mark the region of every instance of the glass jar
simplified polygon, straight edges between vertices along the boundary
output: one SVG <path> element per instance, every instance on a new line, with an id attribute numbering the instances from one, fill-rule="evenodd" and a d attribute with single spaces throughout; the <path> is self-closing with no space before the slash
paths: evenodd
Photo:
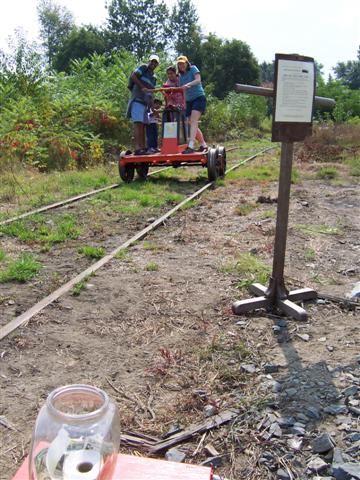
<path id="1" fill-rule="evenodd" d="M 49 395 L 37 418 L 33 433 L 29 463 L 29 480 L 110 480 L 115 467 L 120 438 L 120 429 L 117 408 L 104 391 L 92 386 L 82 385 L 69 385 L 55 390 Z"/>

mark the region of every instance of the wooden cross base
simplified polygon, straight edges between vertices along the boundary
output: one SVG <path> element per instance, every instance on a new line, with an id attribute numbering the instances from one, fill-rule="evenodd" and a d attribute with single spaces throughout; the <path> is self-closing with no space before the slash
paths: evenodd
<path id="1" fill-rule="evenodd" d="M 317 298 L 317 292 L 309 288 L 298 289 L 291 292 L 286 292 L 283 296 L 275 295 L 275 290 L 272 290 L 272 294 L 270 289 L 258 283 L 250 285 L 250 289 L 257 297 L 234 302 L 232 306 L 232 310 L 234 314 L 239 315 L 246 312 L 262 308 L 272 311 L 276 308 L 297 320 L 306 321 L 308 317 L 307 311 L 297 305 L 294 301 L 305 300 L 309 300 Z"/>

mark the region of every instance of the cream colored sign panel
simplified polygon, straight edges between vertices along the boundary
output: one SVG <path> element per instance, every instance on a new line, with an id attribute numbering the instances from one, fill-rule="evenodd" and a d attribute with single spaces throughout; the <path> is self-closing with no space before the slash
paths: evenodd
<path id="1" fill-rule="evenodd" d="M 177 122 L 167 122 L 165 123 L 164 124 L 164 138 L 177 138 Z"/>
<path id="2" fill-rule="evenodd" d="M 310 123 L 312 119 L 312 115 L 314 92 L 314 64 L 310 62 L 305 62 L 289 60 L 279 60 L 278 65 L 277 89 L 276 102 L 275 122 L 293 122 Z"/>

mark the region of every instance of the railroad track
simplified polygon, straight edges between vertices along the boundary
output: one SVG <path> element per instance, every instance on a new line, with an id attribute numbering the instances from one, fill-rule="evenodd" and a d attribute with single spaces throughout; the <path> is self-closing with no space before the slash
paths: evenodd
<path id="1" fill-rule="evenodd" d="M 68 198 L 68 199 L 43 206 L 31 211 L 26 212 L 17 216 L 15 216 L 0 222 L 0 226 L 8 224 L 28 217 L 33 215 L 55 209 L 60 208 L 66 205 L 77 202 L 103 192 L 119 187 L 122 184 L 112 184 L 108 186 L 97 189 L 75 196 Z M 148 176 L 153 175 L 168 169 L 172 167 L 166 167 L 159 170 L 154 171 L 148 174 Z"/>
<path id="2" fill-rule="evenodd" d="M 93 196 L 106 191 L 120 187 L 124 184 L 122 182 L 113 184 L 81 194 L 71 197 L 67 199 L 43 206 L 16 216 L 11 217 L 0 222 L 0 226 L 6 225 L 14 222 L 34 215 L 63 207 L 69 204 L 75 203 Z M 168 166 L 154 171 L 149 173 L 148 176 L 153 176 L 173 167 Z M 231 147 L 227 149 L 227 153 L 228 152 L 241 149 L 240 147 Z M 247 149 L 248 152 L 254 149 Z"/>
<path id="3" fill-rule="evenodd" d="M 120 251 L 124 250 L 132 245 L 136 242 L 145 238 L 149 233 L 157 228 L 165 222 L 165 220 L 172 216 L 185 205 L 196 198 L 200 196 L 207 190 L 213 186 L 215 182 L 209 182 L 195 192 L 190 195 L 174 207 L 120 245 L 99 260 L 51 293 L 38 302 L 25 312 L 15 318 L 4 326 L 0 328 L 0 341 L 21 326 L 28 322 L 36 315 L 63 295 L 68 292 L 77 284 L 87 279 L 92 274 L 101 268 L 115 257 Z M 275 147 L 268 147 L 237 163 L 226 171 L 225 175 L 238 168 L 242 165 L 254 159 L 260 155 L 274 148 Z M 116 188 L 113 186 L 109 186 L 105 189 Z M 96 194 L 89 191 L 89 194 Z M 28 216 L 32 213 L 28 211 Z M 70 203 L 68 198 L 66 202 Z M 99 190 L 104 191 L 104 189 Z"/>

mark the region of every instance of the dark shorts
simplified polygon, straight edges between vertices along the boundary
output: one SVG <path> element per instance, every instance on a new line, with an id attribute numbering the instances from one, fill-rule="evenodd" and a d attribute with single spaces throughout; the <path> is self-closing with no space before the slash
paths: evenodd
<path id="1" fill-rule="evenodd" d="M 204 96 L 200 96 L 191 101 L 187 101 L 186 104 L 186 117 L 190 117 L 191 115 L 192 110 L 195 110 L 204 113 L 206 109 L 206 97 Z"/>

